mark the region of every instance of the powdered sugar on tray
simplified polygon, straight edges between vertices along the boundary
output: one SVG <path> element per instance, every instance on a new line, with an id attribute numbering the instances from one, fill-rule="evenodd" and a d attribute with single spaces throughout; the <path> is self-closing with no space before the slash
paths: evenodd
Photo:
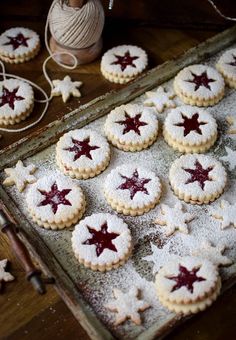
<path id="1" fill-rule="evenodd" d="M 222 162 L 226 169 L 228 177 L 228 182 L 224 192 L 220 199 L 209 205 L 197 206 L 183 203 L 183 209 L 196 217 L 189 224 L 189 235 L 178 232 L 168 237 L 164 234 L 166 229 L 153 223 L 160 211 L 160 204 L 148 213 L 138 217 L 118 215 L 129 225 L 134 243 L 133 255 L 124 266 L 106 273 L 95 272 L 80 265 L 74 256 L 71 245 L 71 235 L 73 228 L 57 232 L 43 229 L 32 223 L 42 239 L 51 250 L 66 272 L 80 289 L 83 295 L 97 315 L 117 338 L 128 339 L 136 337 L 149 328 L 154 327 L 162 327 L 176 315 L 169 312 L 161 305 L 156 297 L 153 281 L 154 281 L 154 274 L 159 270 L 158 251 L 160 255 L 161 266 L 170 259 L 169 252 L 174 256 L 190 255 L 193 249 L 200 248 L 203 241 L 207 240 L 215 245 L 221 243 L 227 246 L 224 254 L 234 262 L 231 266 L 220 269 L 224 280 L 236 275 L 236 229 L 232 226 L 222 230 L 220 221 L 210 216 L 210 207 L 217 209 L 222 198 L 233 204 L 235 202 L 236 184 L 236 168 L 231 165 L 235 163 L 230 157 L 235 154 L 228 150 L 236 151 L 236 139 L 231 135 L 227 134 L 228 125 L 225 119 L 227 115 L 236 116 L 235 104 L 236 100 L 236 91 L 226 87 L 226 95 L 218 104 L 207 109 L 217 121 L 219 129 L 219 137 L 214 145 L 207 154 L 213 156 Z M 86 196 L 87 206 L 85 216 L 100 212 L 116 214 L 108 204 L 103 194 L 103 186 L 106 178 L 112 169 L 123 164 L 135 164 L 144 166 L 151 170 L 160 178 L 162 185 L 162 194 L 160 202 L 172 207 L 179 201 L 170 189 L 168 177 L 169 169 L 172 162 L 181 155 L 166 144 L 161 134 L 150 148 L 140 152 L 125 152 L 111 146 L 111 162 L 107 169 L 98 176 L 87 180 L 73 180 L 80 185 Z M 128 321 L 118 326 L 113 326 L 114 314 L 106 309 L 104 305 L 113 298 L 112 289 L 117 288 L 123 291 L 127 291 L 135 284 L 141 291 L 141 297 L 152 306 L 140 314 L 143 323 L 139 327 Z M 52 174 L 58 171 L 55 160 L 55 144 L 25 161 L 26 165 L 32 163 L 36 165 L 38 169 L 35 173 L 36 178 Z M 20 194 L 15 187 L 6 188 L 7 191 L 30 222 L 25 201 L 25 196 L 29 186 Z M 91 123 L 87 127 L 104 135 L 105 116 Z M 132 103 L 142 104 L 146 97 L 144 93 L 141 97 L 135 99 Z M 170 109 L 167 108 L 158 118 L 162 123 Z M 206 63 L 213 66 L 222 53 Z M 172 89 L 172 80 L 163 85 L 168 90 Z M 181 101 L 176 97 L 176 105 L 182 105 Z M 2 171 L 0 177 L 1 183 L 5 177 Z"/>

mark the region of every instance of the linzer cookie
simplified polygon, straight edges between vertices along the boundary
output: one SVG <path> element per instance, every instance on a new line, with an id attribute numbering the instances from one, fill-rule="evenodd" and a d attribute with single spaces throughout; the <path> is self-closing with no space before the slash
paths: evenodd
<path id="1" fill-rule="evenodd" d="M 208 155 L 194 154 L 187 154 L 189 155 L 184 155 L 174 161 L 169 172 L 169 178 L 171 186 L 175 194 L 181 199 L 188 203 L 197 204 L 202 204 L 211 202 L 218 198 L 222 193 L 225 187 L 227 179 L 226 171 L 223 166 L 219 161 Z"/>
<path id="2" fill-rule="evenodd" d="M 113 48 L 107 51 L 103 56 L 101 62 L 101 72 L 105 78 L 112 82 L 123 84 L 128 82 L 132 80 L 146 68 L 148 61 L 146 52 L 142 49 L 136 46 L 128 45 L 122 45 Z"/>
<path id="3" fill-rule="evenodd" d="M 155 207 L 155 206 L 159 201 L 161 194 L 161 184 L 159 178 L 151 171 L 145 168 L 129 164 L 131 165 L 123 165 L 113 169 L 107 177 L 105 182 L 104 193 L 107 201 L 111 206 L 114 209 L 119 213 L 132 216 L 141 215 Z"/>
<path id="4" fill-rule="evenodd" d="M 6 79 L 0 82 L 0 125 L 12 125 L 20 122 L 28 117 L 32 111 L 34 106 L 34 93 L 32 87 L 27 83 L 21 80 L 10 78 L 12 79 Z"/>
<path id="5" fill-rule="evenodd" d="M 0 57 L 4 62 L 11 63 L 21 63 L 29 60 L 36 56 L 39 51 L 40 47 L 40 42 L 38 34 L 32 30 L 27 28 L 18 27 L 12 28 L 7 30 L 0 35 Z"/>
<path id="6" fill-rule="evenodd" d="M 176 93 L 185 104 L 195 105 L 200 106 L 211 106 L 216 104 L 223 98 L 224 94 L 224 88 L 225 86 L 223 78 L 219 72 L 213 68 L 208 66 L 199 64 L 200 65 L 192 65 L 185 68 L 178 73 L 174 80 L 174 89 Z"/>
<path id="7" fill-rule="evenodd" d="M 62 229 L 76 223 L 82 216 L 85 210 L 85 206 L 86 204 L 84 195 L 81 189 L 77 183 L 70 179 L 58 174 L 40 178 L 36 183 L 32 184 L 26 196 L 26 201 L 30 215 L 37 224 L 47 229 Z"/>
<path id="8" fill-rule="evenodd" d="M 231 50 L 227 50 L 220 58 L 216 65 L 216 67 L 223 76 L 226 83 L 228 85 L 232 88 L 236 88 L 236 49 L 229 49 Z"/>
<path id="9" fill-rule="evenodd" d="M 72 178 L 85 179 L 96 176 L 104 170 L 108 166 L 110 159 L 110 148 L 108 143 L 105 138 L 98 134 L 98 133 L 88 129 L 73 130 L 63 135 L 58 142 L 56 148 L 56 157 L 57 163 L 62 172 L 72 177 Z"/>
<path id="10" fill-rule="evenodd" d="M 135 104 L 126 104 L 128 105 L 123 105 L 112 110 L 108 116 L 105 123 L 105 133 L 109 141 L 115 146 L 125 151 L 139 151 L 148 147 L 153 144 L 157 137 L 158 133 L 158 121 L 152 109 L 143 107 L 143 106 Z"/>
<path id="11" fill-rule="evenodd" d="M 126 223 L 115 215 L 103 213 L 94 214 L 85 218 L 76 225 L 72 235 L 72 247 L 75 255 L 79 262 L 86 267 L 103 272 L 111 269 L 116 268 L 125 263 L 125 262 L 129 257 L 132 251 L 131 234 Z"/>
<path id="12" fill-rule="evenodd" d="M 183 257 L 183 258 L 168 263 L 161 268 L 156 276 L 155 284 L 158 297 L 161 303 L 171 311 L 186 315 L 199 312 L 205 309 L 215 301 L 220 292 L 221 286 L 221 281 L 217 267 L 211 262 L 207 260 L 193 257 Z"/>
<path id="13" fill-rule="evenodd" d="M 163 133 L 165 141 L 176 150 L 186 153 L 197 153 L 204 152 L 210 148 L 215 142 L 217 138 L 217 125 L 215 120 L 212 115 L 205 110 L 195 107 L 184 105 L 171 110 L 171 111 L 167 116 L 164 123 Z"/>

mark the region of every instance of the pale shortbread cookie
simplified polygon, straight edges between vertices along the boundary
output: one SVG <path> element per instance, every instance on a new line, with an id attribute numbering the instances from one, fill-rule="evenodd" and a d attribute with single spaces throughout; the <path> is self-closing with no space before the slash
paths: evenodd
<path id="1" fill-rule="evenodd" d="M 236 134 L 236 117 L 234 116 L 227 116 L 226 119 L 230 126 L 228 130 L 228 133 L 231 134 Z"/>
<path id="2" fill-rule="evenodd" d="M 217 125 L 216 121 L 212 115 L 205 110 L 200 108 L 183 105 L 171 110 L 171 111 L 167 116 L 164 123 L 163 132 L 164 138 L 167 143 L 175 149 L 181 152 L 188 153 L 195 153 L 204 152 L 212 146 L 215 142 L 217 138 Z"/>
<path id="3" fill-rule="evenodd" d="M 226 83 L 228 85 L 232 88 L 236 88 L 236 48 L 228 50 L 227 51 L 223 53 L 223 54 L 218 61 L 216 65 L 216 67 L 223 76 Z"/>
<path id="4" fill-rule="evenodd" d="M 232 149 L 226 146 L 225 145 L 225 150 L 226 154 L 225 155 L 220 157 L 220 160 L 223 160 L 224 163 L 225 161 L 228 165 L 229 170 L 232 171 L 236 168 L 236 150 L 232 150 Z"/>
<path id="5" fill-rule="evenodd" d="M 169 173 L 169 178 L 171 186 L 175 194 L 181 199 L 188 203 L 197 204 L 202 204 L 212 202 L 221 195 L 225 187 L 227 179 L 226 171 L 223 166 L 219 161 L 208 155 L 194 154 L 187 154 L 189 155 L 184 155 L 174 161 L 171 166 Z"/>
<path id="6" fill-rule="evenodd" d="M 177 202 L 173 208 L 172 208 L 165 204 L 163 204 L 162 203 L 160 212 L 158 216 L 155 220 L 154 223 L 164 226 L 166 236 L 171 236 L 174 232 L 178 230 L 182 232 L 187 234 L 189 232 L 187 223 L 194 219 L 195 216 L 183 210 L 183 205 L 179 202 Z"/>
<path id="7" fill-rule="evenodd" d="M 40 46 L 40 42 L 38 34 L 32 30 L 27 28 L 18 27 L 12 28 L 7 30 L 0 35 L 0 59 L 6 62 L 13 63 L 21 63 L 27 61 L 31 59 L 39 52 Z"/>
<path id="8" fill-rule="evenodd" d="M 110 159 L 110 148 L 108 143 L 104 137 L 100 135 L 96 132 L 88 129 L 76 129 L 78 130 L 73 130 L 63 135 L 58 142 L 56 146 L 56 157 L 57 163 L 60 169 L 66 174 L 72 177 L 72 178 L 85 179 L 96 176 L 104 170 L 108 166 Z"/>
<path id="9" fill-rule="evenodd" d="M 41 178 L 35 183 L 30 188 L 26 195 L 26 201 L 30 215 L 36 223 L 48 229 L 62 229 L 70 226 L 75 223 L 81 218 L 85 208 L 85 197 L 80 187 L 76 182 L 59 174 L 47 176 Z"/>
<path id="10" fill-rule="evenodd" d="M 67 102 L 70 97 L 70 96 L 79 97 L 77 98 L 81 97 L 81 92 L 77 89 L 82 86 L 83 83 L 80 81 L 72 81 L 70 77 L 67 75 L 61 80 L 52 80 L 53 86 L 54 86 L 51 92 L 51 95 L 54 96 L 62 96 L 62 99 L 64 103 Z"/>
<path id="11" fill-rule="evenodd" d="M 100 271 L 102 272 L 110 270 L 124 264 L 131 254 L 132 249 L 131 234 L 127 224 L 120 218 L 115 215 L 103 213 L 98 213 L 87 217 L 79 222 L 76 226 L 72 234 L 72 246 L 75 256 L 81 264 L 95 271 Z"/>
<path id="12" fill-rule="evenodd" d="M 148 98 L 143 101 L 144 105 L 149 106 L 154 106 L 159 114 L 163 112 L 165 108 L 172 108 L 176 107 L 176 105 L 173 99 L 175 97 L 175 93 L 171 90 L 166 90 L 161 86 L 155 91 L 149 91 L 145 93 L 147 97 Z"/>
<path id="13" fill-rule="evenodd" d="M 215 299 L 219 293 L 221 285 L 221 281 L 217 267 L 211 262 L 207 260 L 194 257 L 184 257 L 177 260 L 173 261 L 166 264 L 161 268 L 156 276 L 155 282 L 157 294 L 159 299 L 162 304 L 172 311 L 179 313 L 186 314 L 196 313 L 210 305 Z"/>
<path id="14" fill-rule="evenodd" d="M 119 83 L 123 83 L 127 82 L 131 80 L 139 74 L 146 68 L 148 60 L 147 61 L 147 56 L 146 52 L 142 49 L 136 46 L 128 45 L 122 45 L 113 48 L 107 51 L 103 56 L 101 62 L 101 71 L 105 78 L 112 82 Z"/>
<path id="15" fill-rule="evenodd" d="M 114 324 L 115 326 L 119 325 L 123 323 L 128 319 L 129 319 L 137 325 L 141 325 L 141 320 L 139 312 L 143 312 L 151 305 L 140 298 L 140 292 L 137 287 L 133 286 L 128 291 L 124 293 L 124 292 L 116 288 L 113 289 L 113 293 L 115 299 L 105 304 L 105 308 L 113 312 L 117 312 L 116 317 Z"/>
<path id="16" fill-rule="evenodd" d="M 3 125 L 15 124 L 23 120 L 32 112 L 34 105 L 34 93 L 32 88 L 29 84 L 24 81 L 16 79 L 10 78 L 11 79 L 2 80 L 0 83 L 0 124 Z"/>
<path id="17" fill-rule="evenodd" d="M 3 182 L 3 185 L 8 186 L 16 185 L 17 189 L 21 192 L 24 190 L 27 184 L 31 184 L 37 181 L 36 177 L 32 174 L 36 171 L 36 169 L 35 165 L 31 164 L 27 165 L 29 166 L 24 166 L 23 162 L 19 159 L 15 167 L 9 168 L 4 169 L 5 173 L 6 173 L 7 177 Z"/>
<path id="18" fill-rule="evenodd" d="M 236 203 L 232 204 L 225 200 L 221 200 L 219 207 L 210 208 L 210 214 L 221 222 L 221 228 L 224 229 L 232 225 L 233 226 L 236 228 Z"/>
<path id="19" fill-rule="evenodd" d="M 133 165 L 132 163 L 128 165 L 122 165 L 112 170 L 105 180 L 104 193 L 107 201 L 116 211 L 125 215 L 130 215 L 132 216 L 141 215 L 155 207 L 155 206 L 159 201 L 161 194 L 161 184 L 159 178 L 151 171 L 143 167 Z"/>
<path id="20" fill-rule="evenodd" d="M 198 257 L 209 260 L 210 261 L 215 265 L 218 267 L 221 266 L 227 266 L 231 265 L 233 261 L 225 255 L 223 255 L 223 254 L 227 247 L 224 243 L 220 243 L 214 246 L 211 242 L 207 240 L 203 240 L 199 248 L 194 248 L 190 251 L 192 256 Z"/>
<path id="21" fill-rule="evenodd" d="M 174 89 L 176 93 L 185 104 L 200 106 L 211 106 L 216 104 L 223 98 L 224 94 L 224 88 L 225 86 L 223 78 L 219 72 L 213 68 L 205 65 L 197 64 L 199 65 L 192 65 L 186 67 L 178 73 L 174 80 Z"/>
<path id="22" fill-rule="evenodd" d="M 142 105 L 134 104 L 126 104 L 116 108 L 109 113 L 106 120 L 104 128 L 106 136 L 111 143 L 115 146 L 125 151 L 139 151 L 146 148 L 152 144 L 153 144 L 157 137 L 158 133 L 158 121 L 152 109 L 143 107 Z"/>

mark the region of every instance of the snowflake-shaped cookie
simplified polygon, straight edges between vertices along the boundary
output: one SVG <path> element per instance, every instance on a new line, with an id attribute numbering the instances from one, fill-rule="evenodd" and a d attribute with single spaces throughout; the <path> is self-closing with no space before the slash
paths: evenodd
<path id="1" fill-rule="evenodd" d="M 152 272 L 154 276 L 155 275 L 163 265 L 170 261 L 178 259 L 179 257 L 178 255 L 171 253 L 170 252 L 170 247 L 171 243 L 169 242 L 162 247 L 164 248 L 158 248 L 155 244 L 151 243 L 151 246 L 152 254 L 142 258 L 144 260 L 148 262 L 153 262 L 154 264 Z"/>
<path id="2" fill-rule="evenodd" d="M 160 225 L 165 226 L 165 233 L 168 237 L 169 236 L 175 232 L 177 230 L 187 234 L 188 232 L 188 228 L 187 223 L 194 219 L 194 216 L 187 212 L 185 212 L 184 213 L 182 204 L 178 201 L 173 208 L 169 207 L 168 205 L 162 204 L 161 207 L 161 211 L 159 215 L 154 222 Z"/>
<path id="3" fill-rule="evenodd" d="M 229 164 L 229 170 L 231 171 L 235 169 L 236 165 L 236 151 L 234 151 L 228 147 L 226 145 L 225 150 L 227 154 L 224 156 L 220 157 L 220 159 Z"/>
<path id="4" fill-rule="evenodd" d="M 13 276 L 8 272 L 6 270 L 7 262 L 9 261 L 6 259 L 2 259 L 4 260 L 0 260 L 0 291 L 1 289 L 1 282 L 7 282 L 12 281 L 14 280 L 14 276 Z"/>
<path id="5" fill-rule="evenodd" d="M 228 130 L 228 133 L 231 134 L 236 134 L 236 117 L 232 116 L 227 116 L 226 119 L 230 126 Z"/>
<path id="6" fill-rule="evenodd" d="M 137 325 L 141 325 L 141 320 L 139 312 L 143 311 L 150 307 L 150 304 L 146 303 L 146 302 L 139 298 L 139 293 L 140 293 L 138 288 L 134 286 L 129 291 L 125 293 L 118 289 L 113 289 L 113 293 L 116 300 L 109 302 L 104 307 L 110 310 L 117 313 L 115 323 L 113 324 L 118 325 L 124 322 L 128 319 L 130 319 Z"/>
<path id="7" fill-rule="evenodd" d="M 210 214 L 217 219 L 219 219 L 221 222 L 221 228 L 224 229 L 232 224 L 235 228 L 236 226 L 236 203 L 232 204 L 225 200 L 222 200 L 219 207 L 210 209 Z"/>
<path id="8" fill-rule="evenodd" d="M 156 110 L 160 113 L 166 108 L 172 108 L 176 107 L 175 101 L 171 100 L 175 97 L 175 93 L 173 91 L 169 90 L 166 91 L 161 85 L 156 91 L 150 91 L 146 92 L 147 99 L 144 101 L 144 105 L 151 106 L 155 106 Z"/>
<path id="9" fill-rule="evenodd" d="M 4 170 L 8 177 L 4 180 L 3 184 L 7 186 L 16 185 L 17 189 L 21 192 L 23 191 L 25 187 L 28 183 L 30 184 L 36 182 L 36 177 L 32 175 L 36 170 L 36 169 L 35 165 L 31 164 L 27 165 L 29 166 L 24 166 L 23 162 L 20 160 L 16 163 L 16 167 L 8 168 L 4 169 Z"/>
<path id="10" fill-rule="evenodd" d="M 200 257 L 206 259 L 210 261 L 217 266 L 227 266 L 232 264 L 232 260 L 223 254 L 226 248 L 226 244 L 219 244 L 216 246 L 212 245 L 212 243 L 207 240 L 203 240 L 200 246 L 201 247 L 192 250 L 191 253 L 192 256 Z"/>
<path id="11" fill-rule="evenodd" d="M 58 96 L 62 95 L 63 102 L 65 103 L 69 99 L 71 95 L 75 97 L 81 97 L 81 93 L 80 92 L 77 88 L 79 88 L 83 83 L 79 81 L 74 81 L 74 83 L 68 75 L 66 76 L 65 76 L 63 80 L 53 80 L 52 82 L 54 86 L 51 93 L 52 96 Z"/>

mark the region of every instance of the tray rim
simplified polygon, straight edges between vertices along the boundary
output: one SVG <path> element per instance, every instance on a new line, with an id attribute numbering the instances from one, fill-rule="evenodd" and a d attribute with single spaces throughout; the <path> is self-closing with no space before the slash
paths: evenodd
<path id="1" fill-rule="evenodd" d="M 72 128 L 80 128 L 104 115 L 114 107 L 126 102 L 130 101 L 152 88 L 157 86 L 171 78 L 181 69 L 190 64 L 198 62 L 220 51 L 236 41 L 236 25 L 192 48 L 177 58 L 168 61 L 152 69 L 118 91 L 111 91 L 87 104 L 69 113 L 60 121 L 54 121 L 31 135 L 15 143 L 3 153 L 0 152 L 0 170 L 12 164 L 19 159 L 23 159 L 31 156 L 51 145 L 58 139 L 60 135 Z M 2 186 L 0 184 L 0 204 L 7 208 L 20 227 L 19 235 L 25 243 L 35 259 L 39 264 L 45 274 L 54 277 L 56 281 L 55 287 L 60 296 L 91 338 L 97 340 L 116 339 L 98 318 L 93 310 L 86 302 L 71 278 L 31 224 L 27 217 L 20 210 Z M 157 336 L 162 337 L 166 335 L 172 331 L 174 327 L 185 321 L 185 317 L 180 320 L 177 316 L 160 329 L 156 331 L 155 324 L 135 338 L 149 340 Z M 223 291 L 227 289 L 236 282 L 236 278 L 224 285 Z"/>

